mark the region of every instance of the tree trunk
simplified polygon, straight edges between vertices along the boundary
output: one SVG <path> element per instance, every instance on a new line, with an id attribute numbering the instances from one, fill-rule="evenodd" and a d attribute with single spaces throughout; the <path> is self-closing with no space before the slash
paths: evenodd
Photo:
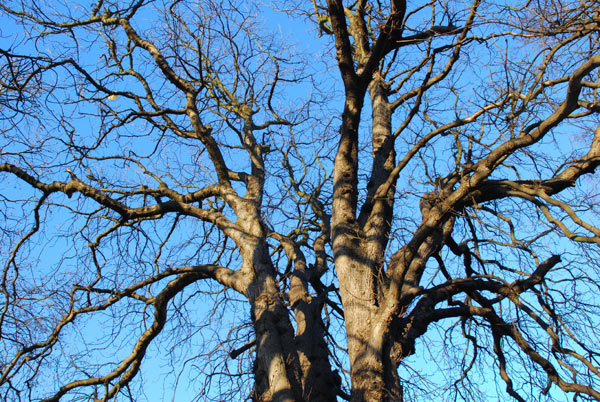
<path id="1" fill-rule="evenodd" d="M 301 400 L 301 373 L 297 354 L 294 346 L 293 329 L 286 310 L 272 275 L 261 273 L 267 270 L 264 266 L 254 270 L 259 272 L 248 294 L 251 305 L 251 316 L 254 323 L 254 328 L 256 339 L 256 358 L 254 367 L 255 385 L 255 393 L 252 400 L 263 402 L 289 402 Z M 266 250 L 257 252 L 264 254 Z"/>
<path id="2" fill-rule="evenodd" d="M 295 335 L 287 308 L 274 278 L 274 270 L 268 254 L 266 242 L 262 240 L 251 247 L 253 251 L 251 259 L 254 265 L 254 270 L 257 274 L 254 282 L 250 287 L 248 294 L 251 303 L 256 341 L 256 359 L 254 368 L 255 382 L 255 392 L 252 400 L 264 402 L 283 402 L 300 401 L 331 402 L 335 401 L 341 380 L 331 369 L 323 327 L 320 317 L 321 308 L 320 301 L 311 299 L 307 294 L 290 296 L 290 303 L 294 308 L 297 326 Z"/>
<path id="3" fill-rule="evenodd" d="M 356 201 L 354 192 L 357 188 L 347 189 L 356 172 L 356 165 L 353 158 L 356 141 L 353 115 L 360 112 L 362 104 L 353 97 L 348 95 L 341 131 L 340 147 L 336 156 L 336 169 L 334 177 L 333 239 L 335 262 L 344 309 L 349 356 L 351 365 L 352 401 L 397 401 L 402 399 L 402 391 L 396 371 L 397 366 L 387 356 L 390 349 L 388 345 L 389 320 L 380 314 L 379 301 L 384 284 L 383 273 L 384 254 L 388 239 L 393 205 L 394 185 L 389 186 L 382 197 L 377 196 L 396 163 L 391 128 L 391 112 L 387 97 L 387 88 L 382 78 L 372 80 L 370 88 L 373 116 L 372 141 L 373 151 L 373 171 L 368 188 L 368 196 L 362 207 L 360 215 L 356 220 Z"/>

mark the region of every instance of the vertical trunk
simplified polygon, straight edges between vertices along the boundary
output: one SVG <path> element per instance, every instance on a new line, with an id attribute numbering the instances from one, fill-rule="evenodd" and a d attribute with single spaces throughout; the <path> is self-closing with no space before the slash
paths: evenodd
<path id="1" fill-rule="evenodd" d="M 351 365 L 352 393 L 351 398 L 352 402 L 367 401 L 402 401 L 402 390 L 397 373 L 397 361 L 392 358 L 394 354 L 394 345 L 390 328 L 395 315 L 389 314 L 389 308 L 392 303 L 385 303 L 382 307 L 376 304 L 374 294 L 370 295 L 368 290 L 373 289 L 367 282 L 364 272 L 371 268 L 357 260 L 352 260 L 348 258 L 337 258 L 336 263 L 336 270 L 346 272 L 347 279 L 340 282 L 340 287 L 346 288 L 342 294 L 348 340 L 348 349 Z M 349 286 L 353 281 L 356 286 Z"/>
<path id="2" fill-rule="evenodd" d="M 247 293 L 251 308 L 251 317 L 256 338 L 256 357 L 254 365 L 255 387 L 253 395 L 253 401 L 268 402 L 316 401 L 329 402 L 336 401 L 341 379 L 331 369 L 321 316 L 322 300 L 311 298 L 308 292 L 307 282 L 306 261 L 300 250 L 288 239 L 280 239 L 295 267 L 291 279 L 291 284 L 288 296 L 290 306 L 283 299 L 282 290 L 277 282 L 276 272 L 270 256 L 266 239 L 267 234 L 256 207 L 257 203 L 246 200 L 239 200 L 237 211 L 242 230 L 236 241 L 241 251 L 243 268 L 252 278 L 252 283 L 248 286 Z M 290 319 L 289 307 L 293 309 L 296 319 L 296 335 Z"/>
<path id="3" fill-rule="evenodd" d="M 272 270 L 271 263 L 263 260 L 263 265 L 254 269 L 259 272 L 248 294 L 251 305 L 251 312 L 256 338 L 256 359 L 254 368 L 255 382 L 255 389 L 254 400 L 262 402 L 289 402 L 302 400 L 301 391 L 301 372 L 296 351 L 294 345 L 293 329 L 284 303 L 280 295 L 273 276 L 264 271 Z M 261 259 L 268 256 L 265 248 L 256 252 L 262 254 Z"/>
<path id="4" fill-rule="evenodd" d="M 295 343 L 298 353 L 299 362 L 302 373 L 301 383 L 303 400 L 314 402 L 333 402 L 337 400 L 337 393 L 341 380 L 338 375 L 331 370 L 328 349 L 325 339 L 324 325 L 321 316 L 322 308 L 324 301 L 319 296 L 311 297 L 309 293 L 307 279 L 308 275 L 305 257 L 300 248 L 288 239 L 282 238 L 281 243 L 284 247 L 289 259 L 293 261 L 294 267 L 290 280 L 290 288 L 288 292 L 289 303 L 294 312 L 296 327 Z"/>
<path id="5" fill-rule="evenodd" d="M 357 254 L 361 247 L 358 239 L 354 244 L 352 239 L 343 239 L 347 241 L 338 241 L 348 250 L 347 255 L 341 255 L 335 259 L 336 270 L 340 279 L 340 287 L 344 310 L 348 348 L 351 367 L 351 375 L 353 392 L 353 400 L 358 400 L 354 396 L 374 388 L 381 388 L 380 374 L 382 370 L 380 359 L 381 346 L 377 339 L 372 339 L 370 335 L 371 329 L 375 324 L 374 320 L 376 312 L 375 294 L 373 273 L 369 264 L 365 264 Z"/>
<path id="6" fill-rule="evenodd" d="M 352 371 L 354 387 L 352 397 L 353 401 L 402 401 L 402 391 L 397 373 L 397 364 L 391 359 L 393 343 L 389 341 L 391 320 L 383 313 L 381 304 L 386 283 L 383 267 L 384 255 L 388 240 L 393 211 L 395 182 L 388 189 L 383 188 L 395 166 L 394 140 L 391 129 L 391 107 L 388 100 L 389 88 L 382 76 L 377 73 L 373 77 L 369 87 L 372 109 L 372 142 L 373 166 L 367 190 L 367 198 L 362 208 L 358 219 L 364 240 L 362 251 L 374 275 L 373 279 L 375 292 L 374 302 L 376 309 L 371 315 L 368 326 L 362 329 L 371 342 L 359 352 Z"/>
<path id="7" fill-rule="evenodd" d="M 370 89 L 373 113 L 372 141 L 373 147 L 373 167 L 366 200 L 359 216 L 356 220 L 356 200 L 350 197 L 356 193 L 356 184 L 347 179 L 356 173 L 357 166 L 350 149 L 354 150 L 349 144 L 356 146 L 357 138 L 353 136 L 357 126 L 352 118 L 352 110 L 361 110 L 352 104 L 353 98 L 348 95 L 341 132 L 340 146 L 335 160 L 333 226 L 335 263 L 344 306 L 349 356 L 351 364 L 352 392 L 352 401 L 401 401 L 402 395 L 395 363 L 390 359 L 391 344 L 388 340 L 390 321 L 379 314 L 380 291 L 383 285 L 383 266 L 384 254 L 388 239 L 393 207 L 394 186 L 386 190 L 382 198 L 378 193 L 396 164 L 391 127 L 391 109 L 387 98 L 388 90 L 382 77 L 378 75 L 371 81 Z"/>
<path id="8" fill-rule="evenodd" d="M 388 180 L 395 166 L 396 153 L 395 154 L 391 120 L 392 111 L 388 98 L 389 86 L 380 74 L 375 73 L 369 87 L 372 109 L 372 167 L 370 179 L 367 185 L 367 197 L 361 209 L 358 221 L 363 233 L 366 244 L 365 250 L 369 261 L 373 262 L 376 275 L 378 291 L 378 298 L 381 298 L 381 290 L 385 285 L 383 268 L 385 250 L 388 244 L 394 205 L 395 181 L 389 186 Z"/>
<path id="9" fill-rule="evenodd" d="M 334 402 L 336 398 L 341 379 L 331 370 L 321 321 L 319 301 L 311 299 L 305 290 L 300 289 L 297 283 L 301 278 L 292 278 L 292 288 L 289 295 L 290 303 L 296 315 L 297 330 L 296 336 L 285 304 L 275 280 L 274 272 L 266 244 L 263 239 L 248 249 L 252 250 L 252 259 L 256 278 L 248 293 L 250 299 L 256 339 L 256 358 L 254 370 L 255 380 L 254 401 L 311 401 Z"/>
<path id="10" fill-rule="evenodd" d="M 346 100 L 341 125 L 339 147 L 335 158 L 333 207 L 332 214 L 332 236 L 335 265 L 344 309 L 349 357 L 351 366 L 352 392 L 352 401 L 380 401 L 401 399 L 401 392 L 395 364 L 383 354 L 390 352 L 386 341 L 389 331 L 390 321 L 379 317 L 380 288 L 384 286 L 383 269 L 384 252 L 388 241 L 393 207 L 394 185 L 383 188 L 395 164 L 394 143 L 391 131 L 391 109 L 387 98 L 388 89 L 380 74 L 363 74 L 369 79 L 373 112 L 373 170 L 369 184 L 367 198 L 358 217 L 357 215 L 358 129 L 367 83 L 354 72 L 354 61 L 358 62 L 359 70 L 369 56 L 369 47 L 362 42 L 366 37 L 362 16 L 358 7 L 356 16 L 350 19 L 350 33 L 355 39 L 355 53 L 352 52 L 341 2 L 330 0 L 328 3 L 333 30 L 335 34 L 338 63 L 346 91 Z"/>
<path id="11" fill-rule="evenodd" d="M 302 374 L 301 382 L 303 400 L 314 402 L 337 402 L 337 392 L 341 383 L 341 378 L 331 370 L 329 355 L 322 324 L 320 320 L 320 306 L 315 305 L 315 301 L 310 302 L 300 301 L 297 307 L 296 318 L 297 326 L 296 343 Z"/>
<path id="12" fill-rule="evenodd" d="M 334 184 L 334 195 L 332 217 L 332 234 L 334 258 L 344 311 L 353 390 L 364 390 L 374 388 L 364 382 L 378 381 L 379 376 L 374 374 L 382 369 L 371 358 L 366 358 L 376 346 L 369 337 L 369 330 L 374 324 L 373 320 L 376 310 L 376 298 L 374 262 L 367 260 L 363 251 L 364 243 L 356 218 L 357 198 L 358 142 L 358 125 L 364 97 L 364 90 L 348 90 L 346 96 L 346 102 L 342 120 L 340 144 L 335 159 Z"/>
<path id="13" fill-rule="evenodd" d="M 290 402 L 302 400 L 300 383 L 301 373 L 297 355 L 294 345 L 294 334 L 287 310 L 278 288 L 275 277 L 275 270 L 269 255 L 264 230 L 256 210 L 249 201 L 243 209 L 238 209 L 239 220 L 243 225 L 243 234 L 236 240 L 241 251 L 243 269 L 253 278 L 247 290 L 247 294 L 251 308 L 251 317 L 256 338 L 256 356 L 254 365 L 255 387 L 252 400 L 263 402 Z"/>

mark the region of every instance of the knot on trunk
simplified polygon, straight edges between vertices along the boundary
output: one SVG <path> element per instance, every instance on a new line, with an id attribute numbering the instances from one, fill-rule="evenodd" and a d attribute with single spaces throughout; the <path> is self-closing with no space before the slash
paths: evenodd
<path id="1" fill-rule="evenodd" d="M 429 211 L 433 208 L 440 199 L 438 194 L 434 191 L 426 193 L 422 196 L 419 205 L 420 211 L 424 219 L 428 215 Z"/>

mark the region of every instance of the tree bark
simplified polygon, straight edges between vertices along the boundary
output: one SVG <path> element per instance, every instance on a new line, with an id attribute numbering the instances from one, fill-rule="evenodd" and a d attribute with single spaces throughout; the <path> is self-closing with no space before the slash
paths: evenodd
<path id="1" fill-rule="evenodd" d="M 272 267 L 265 244 L 255 244 L 252 258 L 256 277 L 248 292 L 251 309 L 251 317 L 254 324 L 254 330 L 256 338 L 256 359 L 254 367 L 255 389 L 253 400 L 263 402 L 289 402 L 302 400 L 301 389 L 301 370 L 294 344 L 294 333 L 290 320 L 274 279 Z"/>

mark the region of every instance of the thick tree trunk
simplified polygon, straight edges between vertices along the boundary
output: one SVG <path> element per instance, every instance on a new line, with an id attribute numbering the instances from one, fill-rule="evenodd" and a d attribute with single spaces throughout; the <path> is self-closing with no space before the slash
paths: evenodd
<path id="1" fill-rule="evenodd" d="M 290 278 L 290 288 L 288 292 L 288 301 L 293 310 L 296 326 L 295 346 L 296 346 L 302 374 L 301 382 L 303 400 L 317 402 L 336 401 L 337 391 L 340 385 L 341 379 L 337 373 L 332 373 L 323 321 L 322 322 L 321 314 L 324 301 L 318 294 L 315 298 L 309 295 L 307 278 L 310 274 L 307 270 L 305 258 L 302 252 L 293 242 L 282 239 L 281 243 L 283 244 L 289 259 L 294 262 L 294 268 Z"/>
<path id="2" fill-rule="evenodd" d="M 296 343 L 302 374 L 301 382 L 302 388 L 302 398 L 304 401 L 319 402 L 333 402 L 337 401 L 337 391 L 341 384 L 341 379 L 338 374 L 333 372 L 329 360 L 329 355 L 322 324 L 316 317 L 320 314 L 320 307 L 312 304 L 297 307 L 302 311 L 296 319 L 298 325 L 296 337 Z"/>
<path id="3" fill-rule="evenodd" d="M 387 97 L 388 88 L 378 75 L 372 81 L 370 87 L 373 116 L 372 141 L 373 151 L 373 170 L 366 200 L 357 219 L 355 193 L 357 187 L 350 188 L 351 179 L 356 173 L 356 165 L 352 155 L 356 145 L 354 112 L 360 113 L 361 103 L 348 95 L 341 132 L 342 136 L 336 159 L 334 182 L 333 237 L 335 262 L 344 308 L 349 356 L 351 365 L 352 401 L 398 401 L 403 397 L 396 370 L 397 366 L 389 357 L 390 349 L 388 339 L 390 320 L 380 314 L 380 301 L 382 288 L 385 284 L 383 277 L 383 264 L 385 248 L 389 237 L 389 229 L 392 215 L 394 187 L 393 183 L 380 197 L 381 190 L 395 165 L 395 158 L 391 128 L 391 112 Z"/>
<path id="4" fill-rule="evenodd" d="M 285 402 L 300 401 L 302 396 L 301 387 L 301 372 L 297 354 L 294 344 L 294 330 L 291 324 L 287 310 L 276 283 L 275 270 L 269 255 L 265 232 L 256 209 L 252 203 L 240 200 L 237 211 L 241 224 L 241 232 L 236 239 L 241 254 L 243 270 L 252 278 L 246 293 L 249 301 L 256 340 L 256 355 L 254 365 L 255 382 L 253 400 L 263 402 Z"/>
<path id="5" fill-rule="evenodd" d="M 261 272 L 257 277 L 248 293 L 251 305 L 251 316 L 254 323 L 254 330 L 256 338 L 256 358 L 254 367 L 255 389 L 253 400 L 263 402 L 289 402 L 302 400 L 301 385 L 301 372 L 297 354 L 294 345 L 294 333 L 287 311 L 272 275 L 263 272 L 269 269 L 263 266 L 255 270 Z M 267 252 L 259 250 L 257 252 L 262 254 Z"/>
<path id="6" fill-rule="evenodd" d="M 296 316 L 296 335 L 290 320 L 287 308 L 275 280 L 273 267 L 269 257 L 265 239 L 259 241 L 251 248 L 254 271 L 258 275 L 248 291 L 256 339 L 256 359 L 254 368 L 255 382 L 255 390 L 253 400 L 263 402 L 284 402 L 299 401 L 332 402 L 336 399 L 341 379 L 331 369 L 322 323 L 320 319 L 320 308 L 318 300 L 312 300 L 308 295 L 292 286 L 289 297 Z"/>
<path id="7" fill-rule="evenodd" d="M 346 328 L 348 339 L 348 353 L 350 358 L 352 387 L 351 401 L 355 402 L 364 401 L 397 401 L 402 399 L 402 390 L 396 370 L 398 365 L 390 357 L 393 343 L 389 341 L 390 337 L 390 322 L 380 314 L 380 307 L 373 301 L 375 294 L 370 294 L 364 280 L 367 267 L 358 260 L 353 260 L 347 256 L 336 260 L 336 268 L 346 273 L 346 278 L 340 282 L 345 310 Z"/>

